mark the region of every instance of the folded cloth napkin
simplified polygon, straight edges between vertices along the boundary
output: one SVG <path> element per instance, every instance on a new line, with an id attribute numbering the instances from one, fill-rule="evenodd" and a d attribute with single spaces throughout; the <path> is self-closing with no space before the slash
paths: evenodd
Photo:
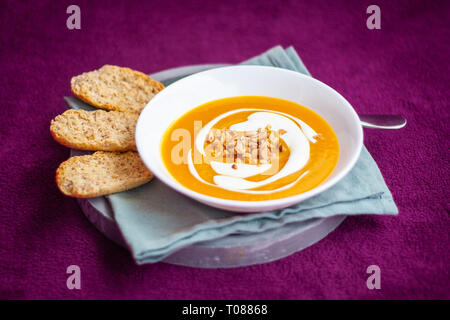
<path id="1" fill-rule="evenodd" d="M 397 214 L 398 210 L 375 162 L 365 147 L 363 147 L 360 157 L 355 166 L 339 183 L 317 196 L 285 209 L 261 213 L 243 214 L 225 211 L 203 205 L 174 191 L 155 179 L 143 186 L 132 190 L 107 196 L 114 213 L 114 218 L 137 264 L 152 263 L 162 260 L 177 250 L 195 243 L 218 239 L 231 234 L 256 233 L 279 227 L 289 223 L 299 222 L 338 215 L 379 214 Z M 281 47 L 277 46 L 258 56 L 244 62 L 243 64 L 277 66 L 310 75 L 294 48 L 290 47 L 285 50 Z M 88 105 L 78 103 L 73 99 L 65 99 L 71 107 L 89 109 Z"/>

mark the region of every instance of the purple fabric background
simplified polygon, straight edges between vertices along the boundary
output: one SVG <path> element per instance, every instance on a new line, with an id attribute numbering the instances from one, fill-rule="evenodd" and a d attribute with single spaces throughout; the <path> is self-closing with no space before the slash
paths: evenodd
<path id="1" fill-rule="evenodd" d="M 110 3 L 75 1 L 0 1 L 0 160 L 0 298 L 57 299 L 100 298 L 199 299 L 311 299 L 449 298 L 449 119 L 449 1 L 375 1 L 381 7 L 381 30 L 366 29 L 366 9 L 373 1 L 331 1 L 115 1 Z M 62 97 L 70 94 L 69 78 L 107 63 L 130 67 L 148 73 L 182 65 L 223 62 L 236 63 L 260 53 L 277 44 L 294 45 L 313 76 L 335 88 L 361 113 L 402 113 L 409 120 L 407 127 L 399 131 L 365 130 L 365 144 L 377 162 L 400 210 L 399 216 L 362 216 L 349 218 L 334 232 L 314 246 L 277 262 L 236 269 L 202 270 L 163 264 L 136 266 L 127 251 L 109 241 L 93 227 L 83 215 L 76 201 L 60 194 L 54 182 L 55 168 L 68 157 L 69 151 L 52 140 L 48 130 L 50 119 L 66 109 Z M 73 264 L 80 265 L 82 274 L 82 290 L 68 290 L 66 286 L 66 267 Z M 75 2 L 81 7 L 81 30 L 68 30 L 66 8 Z M 373 263 L 381 267 L 381 290 L 368 290 L 366 268 Z"/>

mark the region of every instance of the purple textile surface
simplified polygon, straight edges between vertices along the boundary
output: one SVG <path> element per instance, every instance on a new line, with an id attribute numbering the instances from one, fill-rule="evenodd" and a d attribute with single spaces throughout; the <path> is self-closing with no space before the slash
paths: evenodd
<path id="1" fill-rule="evenodd" d="M 66 9 L 73 1 L 0 1 L 0 187 L 0 298 L 115 299 L 124 298 L 179 299 L 330 299 L 450 298 L 449 273 L 449 167 L 449 41 L 450 1 L 375 1 L 381 7 L 381 30 L 368 30 L 366 8 L 373 3 L 368 1 L 234 1 L 116 1 L 110 3 L 75 1 L 81 7 L 81 30 L 68 30 Z M 88 222 L 75 200 L 62 196 L 54 182 L 54 171 L 69 155 L 69 151 L 52 140 L 49 129 L 49 120 L 66 109 L 62 97 L 70 94 L 69 78 L 107 63 L 130 67 L 148 73 L 183 65 L 222 62 L 235 63 L 256 55 L 277 44 L 294 46 L 313 76 L 336 89 L 361 113 L 400 113 L 407 117 L 408 125 L 400 131 L 365 130 L 365 144 L 378 164 L 399 208 L 399 216 L 361 216 L 347 218 L 339 228 L 314 246 L 281 260 L 267 264 L 235 269 L 203 270 L 158 263 L 153 265 L 136 266 L 128 252 L 108 240 Z M 66 268 L 70 265 L 80 265 L 82 290 L 68 290 Z M 381 269 L 381 290 L 368 290 L 366 267 L 377 264 Z"/>

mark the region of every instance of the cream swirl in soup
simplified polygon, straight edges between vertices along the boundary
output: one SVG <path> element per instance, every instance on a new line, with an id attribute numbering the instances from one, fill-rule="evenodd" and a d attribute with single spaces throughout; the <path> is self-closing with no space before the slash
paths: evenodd
<path id="1" fill-rule="evenodd" d="M 301 170 L 309 160 L 310 154 L 310 143 L 315 143 L 317 134 L 309 125 L 297 118 L 284 113 L 267 110 L 253 109 L 239 109 L 227 112 L 217 117 L 204 126 L 196 137 L 194 147 L 204 156 L 206 156 L 205 146 L 205 142 L 207 135 L 220 120 L 240 112 L 251 112 L 246 121 L 241 122 L 231 125 L 229 129 L 241 132 L 250 132 L 270 126 L 274 130 L 283 130 L 283 134 L 279 137 L 284 140 L 289 148 L 290 152 L 289 158 L 281 170 L 261 181 L 250 181 L 245 179 L 266 172 L 270 169 L 271 164 L 250 164 L 242 163 L 238 165 L 231 164 L 227 162 L 215 161 L 210 162 L 211 168 L 218 174 L 213 177 L 215 185 L 228 190 L 252 193 L 265 193 L 278 191 L 289 186 L 280 187 L 269 191 L 265 190 L 259 190 L 249 191 L 249 189 L 255 189 L 264 186 Z M 203 183 L 209 183 L 202 179 L 196 170 L 193 161 L 192 150 L 188 156 L 189 168 L 191 174 Z M 301 175 L 295 182 L 302 178 L 305 175 Z"/>

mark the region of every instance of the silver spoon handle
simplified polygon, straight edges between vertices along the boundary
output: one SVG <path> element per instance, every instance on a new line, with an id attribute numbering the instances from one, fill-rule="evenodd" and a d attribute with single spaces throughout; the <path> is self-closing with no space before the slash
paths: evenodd
<path id="1" fill-rule="evenodd" d="M 402 128 L 406 125 L 407 121 L 403 116 L 399 115 L 387 115 L 365 114 L 359 114 L 360 121 L 362 126 L 366 128 L 385 129 L 398 129 Z"/>

